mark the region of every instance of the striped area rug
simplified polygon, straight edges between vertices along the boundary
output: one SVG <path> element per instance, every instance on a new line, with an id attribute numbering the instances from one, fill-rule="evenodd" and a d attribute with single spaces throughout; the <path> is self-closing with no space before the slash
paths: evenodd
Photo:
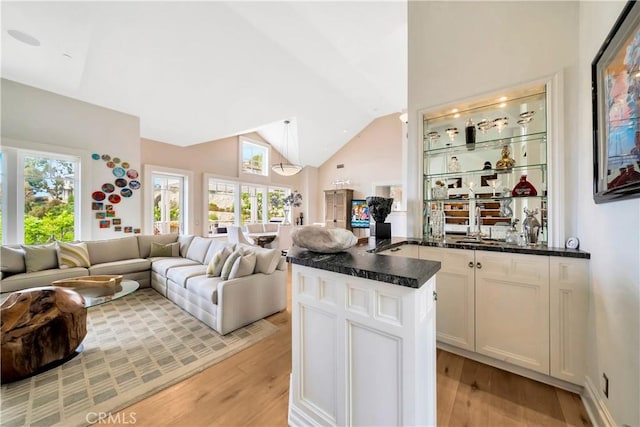
<path id="1" fill-rule="evenodd" d="M 151 289 L 142 289 L 126 297 L 88 309 L 87 332 L 82 353 L 64 364 L 41 374 L 10 384 L 2 385 L 0 399 L 0 426 L 49 426 L 56 425 L 67 426 L 86 425 L 96 420 L 96 414 L 118 411 L 192 375 L 230 356 L 275 332 L 277 327 L 265 320 L 261 320 L 224 336 L 220 335 Z"/>

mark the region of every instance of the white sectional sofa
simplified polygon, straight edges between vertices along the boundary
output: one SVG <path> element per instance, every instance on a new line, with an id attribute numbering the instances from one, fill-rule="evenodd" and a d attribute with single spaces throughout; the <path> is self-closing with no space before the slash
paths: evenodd
<path id="1" fill-rule="evenodd" d="M 239 246 L 215 239 L 196 236 L 179 236 L 174 234 L 151 236 L 142 235 L 115 239 L 86 242 L 90 261 L 90 267 L 60 268 L 56 265 L 39 271 L 26 271 L 24 248 L 19 245 L 2 246 L 0 255 L 1 265 L 0 291 L 4 293 L 32 287 L 48 285 L 55 280 L 87 275 L 120 274 L 125 278 L 139 281 L 141 288 L 151 287 L 158 292 L 221 334 L 227 333 L 286 308 L 286 263 L 279 251 L 253 247 L 244 247 L 246 251 L 255 252 L 256 265 L 252 275 L 225 280 L 207 274 L 207 267 L 216 253 L 227 247 L 233 251 Z M 151 257 L 152 244 L 169 244 L 178 242 L 179 250 L 172 257 Z M 50 253 L 44 249 L 42 257 L 49 257 Z"/>

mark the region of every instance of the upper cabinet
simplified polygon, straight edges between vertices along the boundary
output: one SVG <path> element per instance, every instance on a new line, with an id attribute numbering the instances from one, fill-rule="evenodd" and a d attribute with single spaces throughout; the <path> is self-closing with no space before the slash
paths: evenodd
<path id="1" fill-rule="evenodd" d="M 422 134 L 423 140 L 423 198 L 425 203 L 424 218 L 424 236 L 431 237 L 434 218 L 440 224 L 444 220 L 444 233 L 480 232 L 485 237 L 503 238 L 510 225 L 518 219 L 517 230 L 521 230 L 521 225 L 525 216 L 524 209 L 538 211 L 536 217 L 541 224 L 539 244 L 547 244 L 549 227 L 548 202 L 550 195 L 548 169 L 548 141 L 547 86 L 542 84 L 498 95 L 423 112 Z M 437 210 L 437 218 L 432 214 Z"/>

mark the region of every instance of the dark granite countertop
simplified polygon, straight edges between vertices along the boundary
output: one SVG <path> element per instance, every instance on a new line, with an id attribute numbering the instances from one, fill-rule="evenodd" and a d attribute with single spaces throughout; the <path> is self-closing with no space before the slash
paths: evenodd
<path id="1" fill-rule="evenodd" d="M 296 264 L 339 273 L 393 284 L 413 288 L 419 288 L 440 270 L 441 266 L 440 262 L 401 257 L 394 257 L 372 253 L 368 244 L 363 244 L 352 248 L 346 251 L 334 254 L 323 254 L 314 252 L 294 246 L 290 249 L 287 255 L 287 261 Z"/>
<path id="2" fill-rule="evenodd" d="M 445 239 L 445 242 L 426 239 L 408 238 L 395 238 L 377 241 L 373 238 L 369 238 L 368 247 L 369 251 L 374 253 L 378 252 L 405 244 L 411 244 L 434 247 L 462 249 L 493 251 L 498 252 L 550 256 L 590 259 L 590 253 L 580 250 L 542 246 L 518 246 L 498 241 L 488 241 L 484 243 L 461 243 L 460 241 L 464 240 L 464 236 L 455 236 L 457 237 Z"/>

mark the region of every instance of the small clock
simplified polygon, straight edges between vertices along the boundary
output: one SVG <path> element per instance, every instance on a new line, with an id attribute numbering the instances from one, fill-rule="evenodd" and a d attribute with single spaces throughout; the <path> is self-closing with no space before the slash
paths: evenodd
<path id="1" fill-rule="evenodd" d="M 579 239 L 576 237 L 568 237 L 565 244 L 566 248 L 571 249 L 578 249 L 579 247 Z"/>

